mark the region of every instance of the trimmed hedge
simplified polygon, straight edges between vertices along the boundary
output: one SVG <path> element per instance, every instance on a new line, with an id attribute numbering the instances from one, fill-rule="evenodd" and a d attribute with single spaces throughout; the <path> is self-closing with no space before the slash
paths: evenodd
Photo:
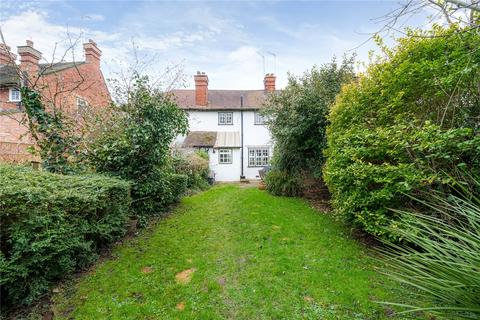
<path id="1" fill-rule="evenodd" d="M 46 292 L 53 281 L 63 278 L 67 274 L 86 267 L 96 259 L 100 248 L 120 238 L 125 234 L 130 205 L 129 183 L 121 180 L 98 175 L 67 176 L 32 170 L 24 167 L 0 166 L 0 198 L 1 240 L 0 267 L 1 300 L 2 305 L 21 304 L 28 304 Z"/>

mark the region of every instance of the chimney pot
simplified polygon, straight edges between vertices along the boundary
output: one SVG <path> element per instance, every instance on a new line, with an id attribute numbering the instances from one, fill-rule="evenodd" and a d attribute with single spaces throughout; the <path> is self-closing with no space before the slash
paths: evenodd
<path id="1" fill-rule="evenodd" d="M 195 85 L 195 104 L 199 106 L 207 106 L 208 102 L 208 77 L 205 72 L 203 72 L 197 71 L 197 73 L 194 77 Z"/>
<path id="2" fill-rule="evenodd" d="M 274 92 L 276 88 L 275 81 L 276 83 L 276 78 L 273 73 L 267 73 L 264 78 L 264 89 L 267 93 Z"/>
<path id="3" fill-rule="evenodd" d="M 26 40 L 27 47 L 28 46 L 33 48 L 34 44 L 33 41 L 29 40 Z"/>

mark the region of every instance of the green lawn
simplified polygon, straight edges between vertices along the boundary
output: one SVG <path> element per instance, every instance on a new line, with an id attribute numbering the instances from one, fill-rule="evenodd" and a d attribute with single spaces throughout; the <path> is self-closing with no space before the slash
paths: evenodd
<path id="1" fill-rule="evenodd" d="M 385 319 L 389 312 L 375 300 L 406 298 L 407 291 L 392 286 L 377 270 L 378 262 L 371 258 L 363 246 L 350 238 L 347 231 L 329 216 L 315 211 L 303 200 L 272 196 L 255 188 L 246 188 L 235 185 L 220 185 L 200 194 L 185 198 L 169 217 L 159 222 L 153 229 L 115 249 L 112 258 L 100 264 L 78 282 L 73 293 L 60 292 L 55 298 L 55 313 L 59 318 L 90 319 Z"/>

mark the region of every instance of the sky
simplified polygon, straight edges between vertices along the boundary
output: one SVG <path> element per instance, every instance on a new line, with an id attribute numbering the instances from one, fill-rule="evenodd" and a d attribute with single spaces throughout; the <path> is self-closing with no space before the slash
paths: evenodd
<path id="1" fill-rule="evenodd" d="M 358 61 L 368 61 L 368 52 L 377 48 L 373 42 L 367 40 L 384 25 L 376 19 L 399 7 L 398 1 L 213 1 L 61 1 L 20 1 L 0 0 L 0 26 L 7 44 L 13 48 L 25 44 L 26 39 L 32 40 L 47 62 L 61 59 L 66 49 L 73 43 L 79 44 L 62 59 L 79 61 L 83 60 L 81 43 L 93 39 L 102 51 L 102 69 L 107 78 L 115 77 L 138 60 L 143 71 L 155 78 L 161 77 L 170 69 L 183 71 L 185 81 L 178 81 L 177 87 L 193 88 L 193 75 L 198 71 L 205 72 L 209 78 L 209 89 L 263 89 L 263 73 L 274 73 L 277 77 L 277 87 L 282 89 L 287 83 L 287 73 L 299 75 L 314 66 L 329 62 L 332 58 L 356 53 Z M 411 20 L 410 24 L 414 25 L 421 22 Z"/>

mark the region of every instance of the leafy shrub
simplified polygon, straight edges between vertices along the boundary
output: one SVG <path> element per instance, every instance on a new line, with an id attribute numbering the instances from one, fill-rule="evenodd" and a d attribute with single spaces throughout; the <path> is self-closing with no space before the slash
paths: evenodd
<path id="1" fill-rule="evenodd" d="M 44 172 L 34 171 L 27 168 L 6 166 L 0 166 L 0 209 L 1 231 L 1 251 L 0 260 L 2 304 L 29 303 L 47 291 L 49 284 L 69 273 L 85 267 L 95 260 L 99 249 L 121 237 L 125 232 L 130 202 L 129 183 L 117 179 L 96 175 L 66 176 Z"/>
<path id="2" fill-rule="evenodd" d="M 462 187 L 460 194 L 447 196 L 437 192 L 429 193 L 427 202 L 422 202 L 433 214 L 428 215 L 411 212 L 399 212 L 402 217 L 397 228 L 388 230 L 410 243 L 414 243 L 417 247 L 401 246 L 390 243 L 388 249 L 382 252 L 383 261 L 387 261 L 389 266 L 388 274 L 394 279 L 404 284 L 413 285 L 421 294 L 432 298 L 434 305 L 427 307 L 429 311 L 448 319 L 480 319 L 480 296 L 479 292 L 480 284 L 479 270 L 480 260 L 480 196 L 480 181 L 477 177 L 477 181 L 472 183 L 472 187 L 476 184 L 477 192 Z M 406 312 L 414 312 L 423 308 L 411 305 L 400 305 L 407 308 Z"/>
<path id="3" fill-rule="evenodd" d="M 140 224 L 145 225 L 147 216 L 142 213 L 149 213 L 162 214 L 172 203 L 176 202 L 179 198 L 187 189 L 187 175 L 176 174 L 156 168 L 132 186 L 132 208 L 140 219 Z"/>
<path id="4" fill-rule="evenodd" d="M 480 53 L 477 49 L 480 44 L 480 34 L 461 31 L 455 28 L 445 30 L 436 28 L 427 34 L 415 33 L 401 40 L 394 50 L 386 50 L 386 57 L 372 64 L 364 74 L 354 83 L 344 86 L 329 115 L 330 124 L 327 129 L 328 147 L 325 153 L 328 159 L 324 168 L 324 178 L 333 198 L 332 203 L 337 212 L 350 221 L 355 223 L 368 232 L 381 237 L 390 237 L 387 226 L 394 226 L 399 215 L 387 208 L 402 208 L 409 204 L 409 198 L 404 195 L 427 188 L 440 189 L 449 184 L 448 174 L 462 167 L 474 171 L 480 169 L 480 142 L 479 129 L 480 103 L 478 89 L 480 78 Z"/>
<path id="5" fill-rule="evenodd" d="M 134 79 L 132 87 L 127 91 L 120 104 L 112 106 L 108 118 L 102 120 L 101 131 L 96 133 L 88 144 L 86 156 L 86 162 L 98 171 L 122 178 L 132 182 L 133 211 L 144 222 L 148 216 L 163 212 L 166 206 L 175 200 L 185 189 L 180 181 L 184 178 L 175 175 L 171 167 L 170 145 L 177 135 L 186 133 L 188 120 L 185 112 L 179 108 L 169 96 L 150 86 L 148 78 L 137 75 Z"/>
<path id="6" fill-rule="evenodd" d="M 275 170 L 271 170 L 266 174 L 265 178 L 265 182 L 267 191 L 274 195 L 291 196 L 298 196 L 302 194 L 302 179 L 298 174 L 292 175 L 284 171 Z"/>
<path id="7" fill-rule="evenodd" d="M 198 151 L 194 153 L 190 153 L 186 154 L 179 151 L 174 154 L 173 161 L 173 166 L 176 173 L 186 175 L 187 179 L 187 189 L 194 191 L 197 190 L 203 190 L 207 189 L 209 185 L 208 183 L 209 169 L 208 154 L 203 151 Z"/>
<path id="8" fill-rule="evenodd" d="M 285 89 L 276 94 L 270 95 L 265 107 L 264 112 L 268 119 L 267 124 L 275 144 L 274 154 L 272 165 L 274 169 L 287 172 L 293 175 L 303 171 L 309 172 L 319 177 L 324 160 L 323 151 L 326 145 L 326 138 L 327 114 L 343 84 L 349 82 L 354 77 L 353 64 L 353 58 L 344 58 L 340 64 L 334 60 L 330 63 L 312 69 L 299 77 L 289 76 L 289 82 Z"/>

